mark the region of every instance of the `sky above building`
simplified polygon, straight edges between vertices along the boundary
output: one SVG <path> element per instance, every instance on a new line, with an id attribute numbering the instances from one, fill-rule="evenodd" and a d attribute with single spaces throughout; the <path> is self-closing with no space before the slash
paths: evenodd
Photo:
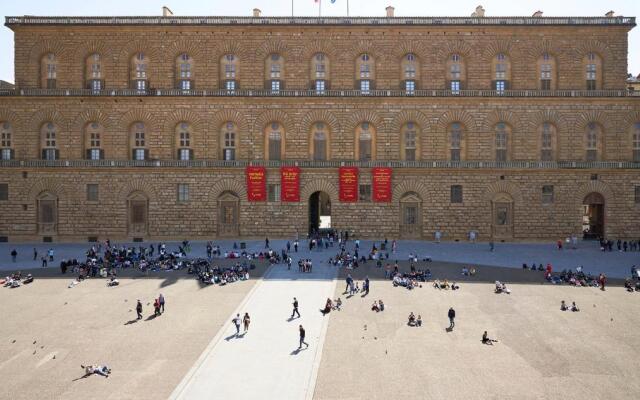
<path id="1" fill-rule="evenodd" d="M 42 16 L 90 16 L 121 15 L 132 16 L 161 15 L 161 8 L 166 5 L 177 15 L 183 16 L 202 15 L 214 16 L 219 15 L 250 16 L 253 8 L 261 8 L 263 16 L 289 16 L 293 13 L 297 16 L 318 16 L 319 4 L 312 0 L 174 0 L 137 0 L 112 0 L 101 2 L 81 0 L 62 0 L 58 1 L 44 0 L 0 0 L 0 15 L 9 16 L 35 15 Z M 542 10 L 545 16 L 602 16 L 611 9 L 618 15 L 640 17 L 640 0 L 517 0 L 458 0 L 454 2 L 422 0 L 335 0 L 334 4 L 329 0 L 322 0 L 322 16 L 343 16 L 347 14 L 347 2 L 350 16 L 385 16 L 385 7 L 390 5 L 395 6 L 395 16 L 469 16 L 480 3 L 486 9 L 486 16 L 531 16 L 535 11 Z M 0 80 L 14 82 L 13 54 L 14 56 L 13 32 L 5 27 L 0 32 Z M 629 34 L 628 72 L 636 76 L 640 73 L 640 27 L 636 27 Z"/>

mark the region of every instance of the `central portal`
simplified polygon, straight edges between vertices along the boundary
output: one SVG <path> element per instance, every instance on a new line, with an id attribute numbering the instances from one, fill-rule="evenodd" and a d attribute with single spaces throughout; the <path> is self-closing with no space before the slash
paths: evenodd
<path id="1" fill-rule="evenodd" d="M 309 234 L 312 234 L 321 230 L 331 228 L 331 203 L 329 195 L 326 192 L 318 191 L 312 194 L 309 199 Z"/>

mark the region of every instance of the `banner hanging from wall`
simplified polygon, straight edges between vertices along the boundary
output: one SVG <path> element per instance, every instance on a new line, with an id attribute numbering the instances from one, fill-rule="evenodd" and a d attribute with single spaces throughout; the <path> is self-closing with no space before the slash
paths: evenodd
<path id="1" fill-rule="evenodd" d="M 247 197 L 250 202 L 266 201 L 266 172 L 265 167 L 255 166 L 247 166 L 246 169 L 247 193 Z"/>
<path id="2" fill-rule="evenodd" d="M 375 202 L 391 202 L 392 198 L 391 187 L 392 169 L 387 167 L 376 167 L 372 169 L 372 200 Z"/>
<path id="3" fill-rule="evenodd" d="M 342 202 L 357 202 L 358 198 L 358 167 L 339 167 L 339 200 Z"/>
<path id="4" fill-rule="evenodd" d="M 281 167 L 280 171 L 281 173 L 281 202 L 300 202 L 300 168 L 294 166 L 292 167 Z"/>

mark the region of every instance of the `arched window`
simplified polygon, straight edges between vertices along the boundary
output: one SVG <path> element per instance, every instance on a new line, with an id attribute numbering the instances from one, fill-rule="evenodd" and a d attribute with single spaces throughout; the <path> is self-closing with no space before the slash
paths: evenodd
<path id="1" fill-rule="evenodd" d="M 311 145 L 312 143 L 311 152 L 314 160 L 325 160 L 329 159 L 329 140 L 328 129 L 325 123 L 321 122 L 317 122 L 312 126 L 311 137 Z"/>
<path id="2" fill-rule="evenodd" d="M 510 89 L 510 78 L 511 70 L 509 58 L 506 54 L 502 53 L 498 53 L 494 58 L 492 65 L 493 85 L 493 90 L 500 92 Z"/>
<path id="3" fill-rule="evenodd" d="M 266 159 L 271 160 L 282 160 L 284 157 L 284 147 L 283 143 L 285 134 L 283 126 L 278 122 L 273 122 L 267 125 L 265 132 L 266 146 Z"/>
<path id="4" fill-rule="evenodd" d="M 600 147 L 602 132 L 600 125 L 594 122 L 590 122 L 592 123 L 587 124 L 585 137 L 585 141 L 586 161 L 597 161 L 601 158 L 600 151 Z"/>
<path id="5" fill-rule="evenodd" d="M 495 128 L 495 160 L 498 162 L 503 162 L 508 161 L 509 157 L 508 150 L 508 143 L 510 131 L 510 127 L 503 122 L 499 122 Z"/>
<path id="6" fill-rule="evenodd" d="M 330 73 L 329 66 L 329 58 L 323 53 L 315 53 L 311 61 L 311 74 L 312 88 L 318 93 L 324 93 L 325 90 L 329 89 L 328 84 Z"/>
<path id="7" fill-rule="evenodd" d="M 363 122 L 357 126 L 356 131 L 356 138 L 357 142 L 356 151 L 356 159 L 360 161 L 369 161 L 374 160 L 376 156 L 375 147 L 375 128 L 368 122 Z"/>
<path id="8" fill-rule="evenodd" d="M 181 122 L 176 125 L 176 138 L 177 158 L 184 161 L 189 160 L 193 160 L 194 156 L 192 146 L 192 138 L 191 125 L 186 122 Z"/>
<path id="9" fill-rule="evenodd" d="M 539 81 L 539 90 L 557 90 L 557 83 L 556 64 L 555 57 L 548 53 L 543 53 L 539 59 L 537 64 Z"/>
<path id="10" fill-rule="evenodd" d="M 278 92 L 284 88 L 284 59 L 281 55 L 276 53 L 271 53 L 267 58 L 265 64 L 265 75 L 267 78 L 266 85 L 266 89 L 272 92 Z"/>
<path id="11" fill-rule="evenodd" d="M 89 160 L 97 160 L 104 159 L 104 150 L 102 147 L 102 136 L 104 131 L 102 125 L 97 122 L 89 122 L 85 127 L 85 158 Z"/>
<path id="12" fill-rule="evenodd" d="M 586 55 L 584 59 L 585 74 L 586 82 L 586 90 L 598 90 L 602 88 L 602 61 L 600 56 L 595 53 L 591 52 Z"/>
<path id="13" fill-rule="evenodd" d="M 132 56 L 131 60 L 130 69 L 130 73 L 131 87 L 141 92 L 147 91 L 148 87 L 148 75 L 149 57 L 143 52 L 138 52 Z"/>
<path id="14" fill-rule="evenodd" d="M 233 54 L 225 54 L 221 59 L 220 75 L 221 87 L 229 91 L 233 91 L 239 88 L 239 61 L 237 56 Z"/>
<path id="15" fill-rule="evenodd" d="M 419 138 L 418 126 L 415 122 L 409 121 L 403 125 L 400 131 L 402 148 L 401 151 L 401 156 L 403 160 L 411 161 L 415 161 L 419 159 L 419 143 L 418 136 Z"/>
<path id="16" fill-rule="evenodd" d="M 230 120 L 222 125 L 221 133 L 222 155 L 223 160 L 227 161 L 231 161 L 236 159 L 236 151 L 237 129 L 237 125 Z"/>
<path id="17" fill-rule="evenodd" d="M 86 88 L 91 90 L 94 92 L 98 92 L 103 89 L 104 84 L 103 77 L 102 59 L 100 53 L 93 53 L 86 58 L 85 63 L 85 84 Z"/>
<path id="18" fill-rule="evenodd" d="M 48 89 L 55 89 L 57 86 L 57 70 L 58 64 L 57 59 L 54 53 L 47 53 L 42 57 L 41 62 L 41 88 Z"/>
<path id="19" fill-rule="evenodd" d="M 448 59 L 446 65 L 447 85 L 447 89 L 451 90 L 454 94 L 458 94 L 460 90 L 465 89 L 466 77 L 466 69 L 464 61 L 460 54 L 452 54 Z"/>
<path id="20" fill-rule="evenodd" d="M 57 134 L 58 134 L 56 125 L 51 122 L 45 122 L 41 127 L 41 138 L 42 160 L 55 160 L 59 159 L 58 139 Z"/>
<path id="21" fill-rule="evenodd" d="M 176 84 L 179 89 L 184 90 L 190 90 L 194 89 L 194 78 L 193 74 L 194 64 L 193 58 L 186 53 L 182 53 L 177 57 L 176 62 Z"/>
<path id="22" fill-rule="evenodd" d="M 136 122 L 131 125 L 130 130 L 130 141 L 132 152 L 132 160 L 147 160 L 149 155 L 148 150 L 146 144 L 146 125 L 142 122 Z"/>
<path id="23" fill-rule="evenodd" d="M 450 125 L 449 132 L 450 161 L 459 161 L 463 160 L 463 130 L 462 126 L 459 122 L 455 122 Z"/>
<path id="24" fill-rule="evenodd" d="M 555 160 L 555 152 L 556 130 L 555 126 L 547 121 L 541 125 L 540 131 L 540 161 L 551 161 Z"/>
<path id="25" fill-rule="evenodd" d="M 632 156 L 632 160 L 635 162 L 640 162 L 640 122 L 636 122 L 633 127 L 632 142 L 632 147 L 633 151 Z"/>
<path id="26" fill-rule="evenodd" d="M 356 62 L 356 71 L 355 75 L 356 83 L 356 89 L 360 90 L 362 94 L 369 94 L 369 91 L 374 88 L 375 74 L 375 63 L 373 57 L 368 53 L 364 53 L 359 55 Z"/>
<path id="27" fill-rule="evenodd" d="M 410 53 L 404 56 L 401 61 L 401 77 L 400 77 L 402 84 L 401 88 L 409 94 L 413 94 L 417 88 L 416 83 L 419 79 L 419 64 L 416 54 Z"/>
<path id="28" fill-rule="evenodd" d="M 14 151 L 12 145 L 12 136 L 13 130 L 10 122 L 6 121 L 0 123 L 0 160 L 9 160 L 14 159 Z"/>

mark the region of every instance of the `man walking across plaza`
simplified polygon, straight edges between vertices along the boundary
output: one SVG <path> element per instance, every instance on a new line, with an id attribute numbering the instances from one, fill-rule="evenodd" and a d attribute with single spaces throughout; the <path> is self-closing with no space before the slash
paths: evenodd
<path id="1" fill-rule="evenodd" d="M 302 325 L 299 325 L 299 345 L 298 350 L 300 350 L 301 349 L 303 344 L 308 348 L 309 347 L 308 343 L 307 343 L 304 341 L 306 332 L 305 331 Z"/>
<path id="2" fill-rule="evenodd" d="M 136 308 L 137 315 L 137 319 L 139 320 L 143 318 L 142 313 L 142 305 L 140 300 L 138 298 Z"/>
<path id="3" fill-rule="evenodd" d="M 33 261 L 36 261 L 38 257 L 38 253 L 36 248 L 33 248 Z"/>
<path id="4" fill-rule="evenodd" d="M 450 323 L 449 330 L 452 331 L 455 326 L 455 322 L 454 322 L 456 314 L 455 315 L 455 310 L 451 307 L 448 312 L 448 316 Z"/>
<path id="5" fill-rule="evenodd" d="M 236 336 L 240 335 L 239 334 L 241 322 L 241 319 L 239 313 L 237 315 L 232 321 L 235 326 L 236 330 Z"/>
<path id="6" fill-rule="evenodd" d="M 11 254 L 12 262 L 16 263 L 17 253 L 16 249 L 13 249 L 10 254 Z"/>
<path id="7" fill-rule="evenodd" d="M 293 301 L 293 309 L 291 317 L 292 320 L 294 317 L 294 315 L 297 315 L 298 318 L 300 318 L 300 314 L 298 310 L 298 302 L 296 298 L 294 296 Z"/>
<path id="8" fill-rule="evenodd" d="M 369 289 L 370 281 L 367 275 L 365 278 L 365 280 L 363 286 L 364 286 L 363 289 L 365 293 L 364 294 L 365 296 L 369 294 Z"/>
<path id="9" fill-rule="evenodd" d="M 353 283 L 353 279 L 349 273 L 346 279 L 346 284 L 345 293 L 348 293 Z"/>
<path id="10" fill-rule="evenodd" d="M 161 293 L 158 298 L 160 307 L 162 313 L 164 313 L 165 309 L 165 299 L 163 295 Z"/>

